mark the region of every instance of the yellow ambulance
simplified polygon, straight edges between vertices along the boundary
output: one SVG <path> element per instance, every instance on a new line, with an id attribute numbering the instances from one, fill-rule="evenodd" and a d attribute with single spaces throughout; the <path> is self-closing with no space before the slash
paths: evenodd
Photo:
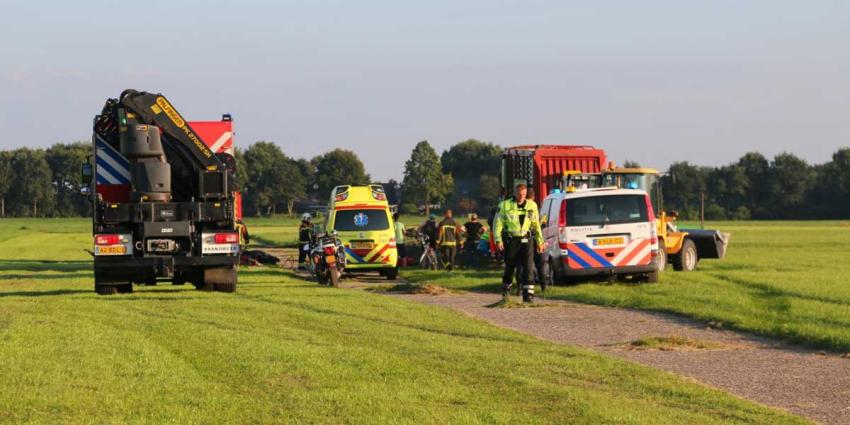
<path id="1" fill-rule="evenodd" d="M 394 224 L 385 192 L 381 185 L 356 186 L 343 185 L 335 187 L 332 193 L 325 225 L 326 231 L 336 231 L 345 248 L 346 256 L 346 270 L 355 272 L 376 271 L 390 280 L 396 279 L 398 274 L 397 262 L 398 258 L 396 245 Z"/>

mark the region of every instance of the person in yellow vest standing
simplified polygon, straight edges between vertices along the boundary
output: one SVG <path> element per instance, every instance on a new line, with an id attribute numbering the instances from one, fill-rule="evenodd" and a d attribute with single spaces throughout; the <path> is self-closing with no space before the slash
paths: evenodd
<path id="1" fill-rule="evenodd" d="M 439 223 L 438 230 L 440 251 L 444 266 L 449 271 L 453 270 L 454 262 L 457 252 L 457 246 L 460 239 L 460 229 L 453 217 L 452 210 L 446 210 L 444 219 Z"/>
<path id="2" fill-rule="evenodd" d="M 395 231 L 395 239 L 398 255 L 398 263 L 401 267 L 405 267 L 407 263 L 407 257 L 405 241 L 405 226 L 399 219 L 399 213 L 397 212 L 393 214 L 393 219 Z"/>
<path id="3" fill-rule="evenodd" d="M 498 212 L 495 218 L 493 231 L 496 244 L 499 250 L 504 252 L 505 268 L 502 281 L 503 285 L 503 296 L 507 301 L 515 270 L 522 263 L 524 271 L 519 278 L 522 291 L 523 302 L 532 303 L 534 296 L 534 251 L 542 252 L 544 246 L 540 224 L 538 205 L 532 200 L 527 198 L 527 188 L 525 184 L 518 184 L 514 196 L 506 199 L 500 203 Z"/>

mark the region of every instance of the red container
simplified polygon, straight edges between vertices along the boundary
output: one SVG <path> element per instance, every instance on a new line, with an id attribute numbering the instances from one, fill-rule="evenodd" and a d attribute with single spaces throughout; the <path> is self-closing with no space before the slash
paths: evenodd
<path id="1" fill-rule="evenodd" d="M 607 164 L 607 157 L 604 150 L 595 148 L 591 146 L 569 145 L 523 145 L 506 148 L 503 154 L 502 167 L 502 187 L 508 195 L 513 192 L 513 188 L 519 183 L 526 183 L 534 192 L 534 200 L 539 203 L 553 189 L 559 187 L 559 182 L 565 171 L 580 171 L 584 173 L 600 173 Z"/>

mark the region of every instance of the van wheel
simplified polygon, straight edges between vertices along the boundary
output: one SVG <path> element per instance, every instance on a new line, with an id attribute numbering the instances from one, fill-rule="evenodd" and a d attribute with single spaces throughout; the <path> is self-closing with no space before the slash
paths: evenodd
<path id="1" fill-rule="evenodd" d="M 396 280 L 398 276 L 398 268 L 393 268 L 391 269 L 387 269 L 385 273 L 386 279 L 389 280 Z"/>
<path id="2" fill-rule="evenodd" d="M 674 270 L 681 271 L 692 271 L 695 269 L 698 259 L 696 248 L 694 242 L 686 237 L 683 243 L 682 248 L 679 253 L 673 256 L 672 259 Z"/>
<path id="3" fill-rule="evenodd" d="M 645 275 L 645 281 L 649 283 L 658 283 L 659 279 L 659 272 L 657 269 L 656 271 L 650 272 Z"/>
<path id="4" fill-rule="evenodd" d="M 667 263 L 668 259 L 666 251 L 666 247 L 663 239 L 658 239 L 658 248 L 656 260 L 657 262 L 657 270 L 662 273 L 666 268 Z"/>

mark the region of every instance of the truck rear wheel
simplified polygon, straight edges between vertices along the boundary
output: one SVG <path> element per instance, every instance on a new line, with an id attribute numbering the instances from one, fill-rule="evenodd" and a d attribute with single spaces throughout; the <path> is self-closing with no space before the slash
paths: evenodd
<path id="1" fill-rule="evenodd" d="M 237 281 L 237 273 L 235 267 L 222 267 L 218 268 L 211 268 L 203 270 L 203 287 L 198 289 L 209 291 L 223 292 L 230 293 L 235 292 Z"/>
<path id="2" fill-rule="evenodd" d="M 691 240 L 686 238 L 683 242 L 681 250 L 672 257 L 672 261 L 674 270 L 681 271 L 692 271 L 695 269 L 698 259 L 695 243 Z"/>
<path id="3" fill-rule="evenodd" d="M 117 268 L 113 269 L 96 268 L 94 271 L 95 292 L 99 295 L 112 295 L 120 293 L 133 293 L 133 283 L 125 276 L 123 271 Z"/>

